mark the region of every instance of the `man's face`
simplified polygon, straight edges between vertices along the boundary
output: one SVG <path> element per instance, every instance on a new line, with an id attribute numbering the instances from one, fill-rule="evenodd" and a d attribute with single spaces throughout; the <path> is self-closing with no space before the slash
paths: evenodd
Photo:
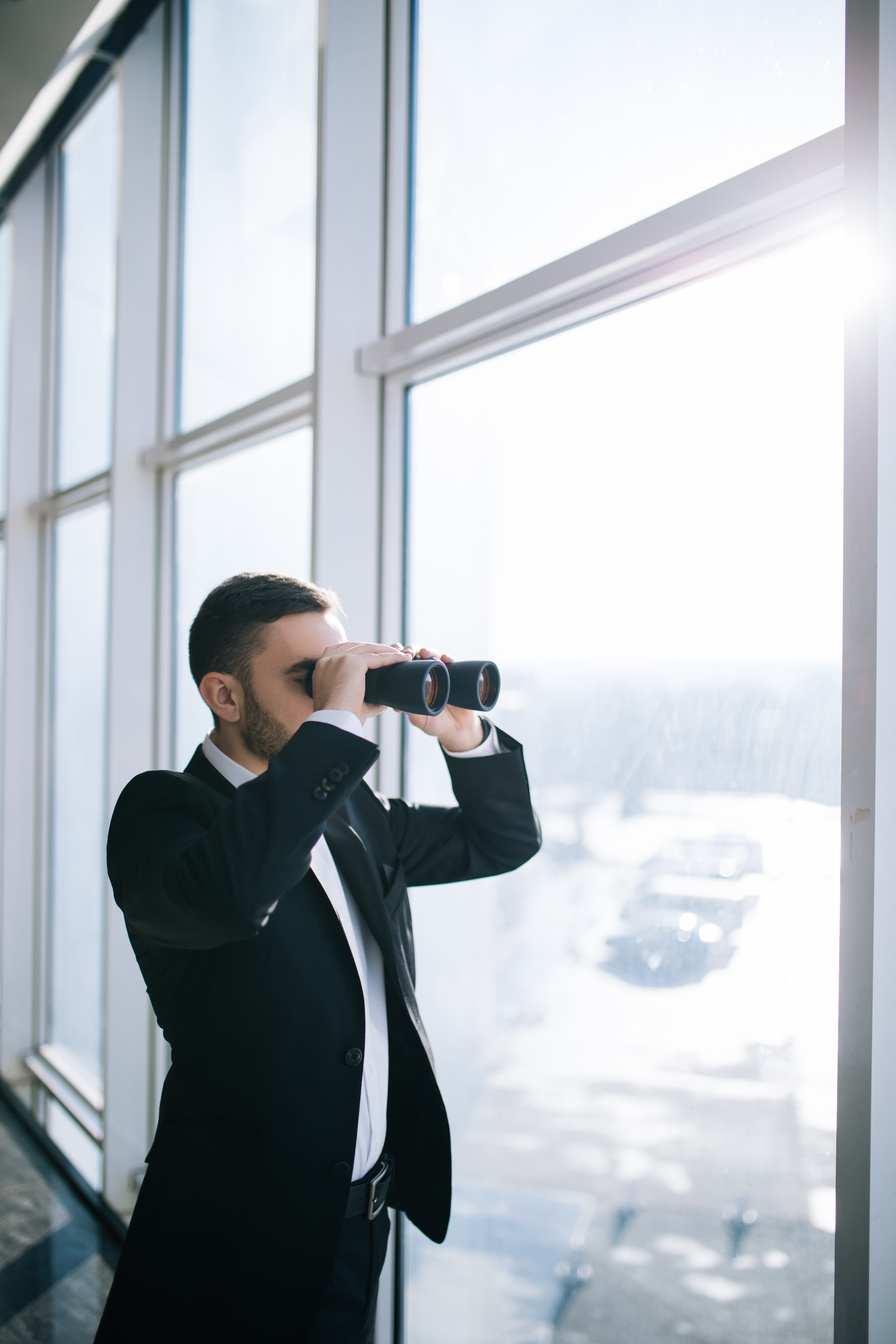
<path id="1" fill-rule="evenodd" d="M 346 634 L 335 614 L 327 612 L 308 612 L 285 616 L 265 627 L 263 634 L 264 645 L 251 661 L 251 683 L 243 688 L 244 703 L 241 730 L 247 749 L 262 760 L 268 760 L 282 748 L 313 711 L 313 702 L 305 689 L 305 678 L 310 667 L 332 645 L 345 642 Z"/>

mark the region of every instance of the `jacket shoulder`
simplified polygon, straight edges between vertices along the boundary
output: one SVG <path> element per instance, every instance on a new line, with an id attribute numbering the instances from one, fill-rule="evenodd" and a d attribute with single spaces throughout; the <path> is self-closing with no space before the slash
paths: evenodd
<path id="1" fill-rule="evenodd" d="M 217 814 L 225 800 L 212 788 L 197 778 L 177 771 L 155 770 L 136 775 L 123 789 L 114 807 L 109 827 L 108 842 L 110 854 L 122 842 L 141 834 L 145 826 L 155 829 L 160 819 L 164 817 L 178 829 L 178 818 L 182 823 L 207 825 Z"/>
<path id="2" fill-rule="evenodd" d="M 119 795 L 113 814 L 119 812 L 128 813 L 134 808 L 142 808 L 148 805 L 187 803 L 202 800 L 213 800 L 216 796 L 215 790 L 193 775 L 171 770 L 154 770 L 144 772 L 131 779 Z"/>
<path id="3" fill-rule="evenodd" d="M 177 771 L 157 770 L 142 773 L 131 779 L 120 794 L 111 817 L 107 840 L 107 868 L 114 887 L 134 857 L 148 848 L 166 849 L 173 845 L 178 848 L 213 822 L 224 801 L 212 788 L 192 776 Z"/>

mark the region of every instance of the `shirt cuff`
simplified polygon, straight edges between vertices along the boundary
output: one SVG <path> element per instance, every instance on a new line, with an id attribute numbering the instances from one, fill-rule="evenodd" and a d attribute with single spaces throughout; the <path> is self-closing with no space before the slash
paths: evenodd
<path id="1" fill-rule="evenodd" d="M 449 751 L 443 747 L 443 751 L 446 756 L 469 759 L 500 754 L 502 749 L 499 741 L 497 732 L 488 720 L 482 717 L 481 722 L 487 731 L 483 740 L 477 747 L 461 752 Z"/>
<path id="2" fill-rule="evenodd" d="M 352 711 L 335 709 L 331 710 L 324 709 L 319 711 L 314 711 L 305 722 L 310 723 L 314 722 L 326 724 L 367 739 L 363 726 L 357 716 Z"/>

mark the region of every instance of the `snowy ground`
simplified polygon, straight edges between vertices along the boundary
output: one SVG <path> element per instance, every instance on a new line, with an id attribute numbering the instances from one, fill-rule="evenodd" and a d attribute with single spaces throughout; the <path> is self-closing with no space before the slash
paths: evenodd
<path id="1" fill-rule="evenodd" d="M 564 798 L 542 812 L 546 849 L 527 869 L 492 882 L 418 893 L 415 898 L 421 1006 L 431 1035 L 454 1129 L 456 1180 L 464 1185 L 467 1211 L 444 1249 L 412 1248 L 408 1338 L 415 1344 L 533 1344 L 554 1338 L 557 1344 L 645 1344 L 681 1337 L 718 1344 L 819 1344 L 831 1335 L 839 830 L 837 809 L 776 796 L 651 794 L 637 815 L 623 816 L 615 795 L 577 813 Z M 608 970 L 607 938 L 624 928 L 620 911 L 643 877 L 643 866 L 669 839 L 740 832 L 763 846 L 759 901 L 736 932 L 731 963 L 696 983 L 668 989 L 631 984 Z M 489 1208 L 499 1190 L 518 1191 L 514 1221 L 470 1244 L 470 1199 Z M 571 1202 L 591 1211 L 582 1249 L 571 1248 L 561 1213 Z M 544 1235 L 534 1256 L 548 1198 L 557 1212 L 556 1249 Z M 745 1223 L 739 1254 L 732 1259 L 731 1217 Z"/>

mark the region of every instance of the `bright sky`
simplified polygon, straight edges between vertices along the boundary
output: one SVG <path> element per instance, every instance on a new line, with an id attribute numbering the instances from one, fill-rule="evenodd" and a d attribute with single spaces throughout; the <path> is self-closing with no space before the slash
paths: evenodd
<path id="1" fill-rule="evenodd" d="M 414 309 L 418 321 L 718 183 L 843 123 L 845 0 L 488 0 L 419 0 Z"/>
<path id="2" fill-rule="evenodd" d="M 315 256 L 317 6 L 314 0 L 191 0 L 188 10 L 190 51 L 187 87 L 181 428 L 190 428 L 309 374 L 312 370 Z"/>
<path id="3" fill-rule="evenodd" d="M 455 654 L 530 664 L 559 656 L 598 665 L 836 663 L 840 659 L 842 511 L 842 286 L 840 237 L 830 235 L 422 386 L 412 394 L 412 636 L 438 639 Z"/>

